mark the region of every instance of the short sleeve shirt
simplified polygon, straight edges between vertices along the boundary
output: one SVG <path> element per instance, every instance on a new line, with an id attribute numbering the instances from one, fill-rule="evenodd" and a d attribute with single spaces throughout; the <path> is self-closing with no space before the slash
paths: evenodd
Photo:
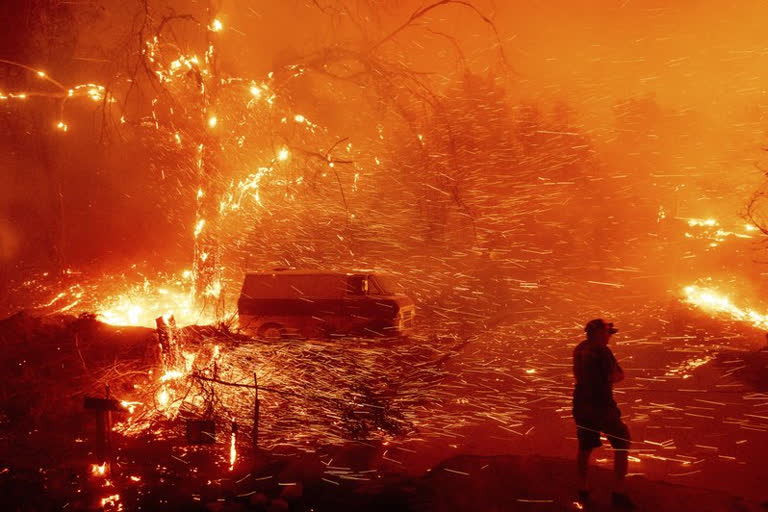
<path id="1" fill-rule="evenodd" d="M 602 410 L 617 406 L 613 398 L 611 377 L 618 367 L 616 360 L 612 352 L 607 346 L 585 340 L 580 343 L 573 351 L 573 370 L 576 383 L 573 396 L 574 412 L 594 410 Z"/>

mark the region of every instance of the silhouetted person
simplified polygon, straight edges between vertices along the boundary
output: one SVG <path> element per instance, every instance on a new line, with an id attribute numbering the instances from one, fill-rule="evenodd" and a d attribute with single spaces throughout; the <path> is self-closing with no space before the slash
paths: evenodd
<path id="1" fill-rule="evenodd" d="M 613 397 L 613 384 L 624 379 L 624 373 L 608 346 L 611 335 L 618 331 L 611 323 L 607 323 L 602 319 L 595 319 L 586 324 L 585 330 L 587 338 L 573 350 L 573 369 L 576 382 L 573 397 L 573 415 L 577 426 L 578 448 L 577 462 L 579 481 L 579 502 L 584 503 L 589 502 L 589 492 L 587 486 L 587 474 L 592 450 L 602 445 L 600 438 L 601 433 L 605 434 L 614 450 L 614 460 L 615 484 L 612 495 L 613 506 L 627 510 L 634 509 L 634 504 L 625 492 L 624 483 L 628 465 L 628 451 L 630 444 L 630 435 L 627 427 L 621 419 L 621 413 Z"/>

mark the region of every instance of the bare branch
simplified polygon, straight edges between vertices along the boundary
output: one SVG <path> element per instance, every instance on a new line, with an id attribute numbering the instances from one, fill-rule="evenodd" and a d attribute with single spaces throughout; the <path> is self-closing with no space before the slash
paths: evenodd
<path id="1" fill-rule="evenodd" d="M 504 63 L 507 64 L 507 60 L 504 52 L 502 43 L 495 23 L 470 2 L 462 0 L 440 0 L 436 2 L 416 11 L 402 24 L 376 43 L 371 46 L 368 51 L 372 52 L 388 41 L 392 40 L 401 32 L 414 25 L 415 21 L 424 16 L 434 9 L 445 5 L 454 4 L 463 6 L 468 8 L 475 12 L 481 19 L 491 27 L 496 37 L 499 47 L 500 54 Z"/>
<path id="2" fill-rule="evenodd" d="M 54 79 L 45 74 L 40 75 L 41 71 L 20 63 L 13 61 L 5 59 L 0 59 L 0 63 L 1 63 L 21 68 L 29 71 L 37 75 L 41 79 L 53 84 L 61 90 L 65 92 L 67 88 L 62 84 Z"/>
<path id="3" fill-rule="evenodd" d="M 760 201 L 766 200 L 766 189 L 760 189 L 754 193 L 746 205 L 746 209 L 743 215 L 749 222 L 759 229 L 762 234 L 768 235 L 768 226 L 759 216 L 756 210 Z"/>

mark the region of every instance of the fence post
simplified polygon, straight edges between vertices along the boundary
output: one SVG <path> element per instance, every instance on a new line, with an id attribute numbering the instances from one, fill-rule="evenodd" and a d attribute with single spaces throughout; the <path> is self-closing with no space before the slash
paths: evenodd
<path id="1" fill-rule="evenodd" d="M 111 458 L 112 452 L 112 444 L 111 435 L 113 423 L 112 414 L 112 410 L 107 408 L 106 415 L 106 427 L 105 436 L 106 452 L 108 457 Z M 109 384 L 105 384 L 105 397 L 107 401 L 111 400 Z"/>
<path id="2" fill-rule="evenodd" d="M 101 463 L 109 462 L 112 468 L 112 441 L 111 437 L 112 423 L 112 411 L 120 411 L 123 409 L 116 400 L 110 397 L 110 390 L 108 385 L 105 386 L 105 398 L 84 397 L 84 408 L 87 410 L 93 410 L 96 415 L 96 445 L 95 449 L 96 455 Z"/>
<path id="3" fill-rule="evenodd" d="M 256 372 L 254 372 L 254 383 L 255 391 L 254 406 L 253 429 L 253 449 L 254 453 L 257 453 L 258 449 L 259 421 L 259 411 L 260 403 L 259 405 L 258 384 L 258 380 Z"/>

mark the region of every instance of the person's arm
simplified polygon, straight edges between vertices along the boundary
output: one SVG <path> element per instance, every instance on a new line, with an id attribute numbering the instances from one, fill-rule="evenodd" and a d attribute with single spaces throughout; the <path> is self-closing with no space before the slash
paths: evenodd
<path id="1" fill-rule="evenodd" d="M 608 357 L 609 355 L 610 363 L 609 368 L 610 370 L 608 374 L 609 378 L 609 382 L 613 383 L 617 383 L 623 381 L 625 376 L 623 370 L 615 358 L 615 357 L 610 349 L 606 347 Z"/>
<path id="2" fill-rule="evenodd" d="M 573 363 L 572 368 L 574 379 L 578 382 L 580 378 L 579 371 L 580 360 L 580 356 L 579 345 L 573 351 L 573 357 L 572 355 Z"/>

